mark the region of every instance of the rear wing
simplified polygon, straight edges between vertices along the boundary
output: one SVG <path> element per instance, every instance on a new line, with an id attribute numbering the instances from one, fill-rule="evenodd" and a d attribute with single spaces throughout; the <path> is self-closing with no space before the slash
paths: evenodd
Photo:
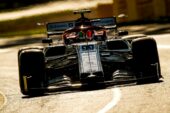
<path id="1" fill-rule="evenodd" d="M 61 22 L 47 23 L 46 27 L 47 29 L 47 34 L 50 35 L 60 35 L 66 30 L 70 28 L 76 27 L 75 26 L 75 22 L 73 21 L 68 21 L 64 22 Z"/>
<path id="2" fill-rule="evenodd" d="M 76 25 L 76 21 L 68 21 L 64 22 L 61 22 L 47 23 L 46 28 L 47 26 L 47 32 L 48 36 L 51 35 L 60 35 L 66 30 L 70 28 L 74 28 Z M 107 29 L 117 29 L 116 17 L 110 17 L 106 18 L 98 18 L 89 20 L 91 21 L 92 26 L 98 26 L 105 27 Z"/>
<path id="3" fill-rule="evenodd" d="M 91 20 L 92 24 L 92 26 L 99 26 L 103 27 L 107 29 L 116 29 L 117 27 L 116 17 L 109 17 L 107 18 L 99 18 Z"/>

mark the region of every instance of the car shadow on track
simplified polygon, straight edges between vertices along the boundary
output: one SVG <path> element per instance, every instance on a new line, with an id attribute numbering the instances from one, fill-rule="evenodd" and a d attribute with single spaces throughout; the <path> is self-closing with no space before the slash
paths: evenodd
<path id="1" fill-rule="evenodd" d="M 102 90 L 116 88 L 126 87 L 139 86 L 139 87 L 143 85 L 155 84 L 159 84 L 163 82 L 163 79 L 162 79 L 157 82 L 145 82 L 138 84 L 136 82 L 130 83 L 125 83 L 127 84 L 122 83 L 115 85 L 107 86 L 103 85 L 87 86 L 72 90 L 68 90 L 58 91 L 58 89 L 54 89 L 43 94 L 38 95 L 22 96 L 22 99 L 26 99 L 33 98 L 43 97 L 55 95 L 59 95 L 71 93 L 76 93 L 85 92 L 89 92 L 93 91 Z"/>

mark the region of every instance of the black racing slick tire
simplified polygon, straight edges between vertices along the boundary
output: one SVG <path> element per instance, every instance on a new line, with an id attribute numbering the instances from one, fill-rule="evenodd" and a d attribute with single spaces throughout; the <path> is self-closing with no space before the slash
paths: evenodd
<path id="1" fill-rule="evenodd" d="M 37 95 L 42 94 L 44 93 L 43 89 L 45 82 L 45 58 L 43 53 L 42 50 L 38 49 L 28 49 L 24 50 L 20 50 L 18 53 L 18 59 L 19 75 L 19 79 L 20 87 L 22 94 L 27 95 Z"/>
<path id="2" fill-rule="evenodd" d="M 136 75 L 137 81 L 138 83 L 149 82 L 158 82 L 160 77 L 161 77 L 161 72 L 159 58 L 157 47 L 156 41 L 152 38 L 144 37 L 142 38 L 134 39 L 132 42 L 132 48 L 134 63 L 134 68 L 137 74 Z M 142 78 L 146 78 L 147 79 L 142 79 Z"/>

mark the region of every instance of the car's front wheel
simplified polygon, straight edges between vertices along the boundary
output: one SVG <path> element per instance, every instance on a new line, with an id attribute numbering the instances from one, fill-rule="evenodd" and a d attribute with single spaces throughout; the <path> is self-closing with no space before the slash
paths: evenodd
<path id="1" fill-rule="evenodd" d="M 42 88 L 43 89 L 45 82 L 45 58 L 43 53 L 42 50 L 38 49 L 28 49 L 24 50 L 20 50 L 18 54 L 18 58 L 19 76 L 19 80 L 21 92 L 25 95 L 36 95 L 44 93 L 43 92 Z"/>
<path id="2" fill-rule="evenodd" d="M 157 47 L 156 41 L 152 38 L 143 37 L 143 38 L 134 39 L 132 42 L 132 49 L 134 61 L 134 68 L 137 73 L 137 75 L 136 75 L 138 83 L 149 82 L 157 82 L 161 76 L 161 72 L 159 58 Z M 142 79 L 145 78 L 147 79 Z"/>

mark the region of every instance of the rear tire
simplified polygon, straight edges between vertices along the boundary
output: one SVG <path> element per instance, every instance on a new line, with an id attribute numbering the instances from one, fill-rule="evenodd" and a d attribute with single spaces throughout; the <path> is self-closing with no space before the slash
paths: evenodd
<path id="1" fill-rule="evenodd" d="M 159 57 L 157 47 L 156 41 L 152 38 L 142 37 L 144 38 L 139 38 L 132 41 L 132 49 L 134 61 L 134 68 L 136 71 L 137 75 L 136 75 L 138 84 L 139 83 L 148 82 L 158 82 L 160 77 L 161 77 L 161 73 L 160 66 Z M 142 77 L 140 76 L 147 78 L 149 79 L 138 79 Z"/>
<path id="2" fill-rule="evenodd" d="M 41 89 L 44 87 L 45 81 L 45 58 L 43 53 L 42 50 L 38 49 L 29 49 L 25 50 L 20 50 L 18 54 L 18 58 L 19 74 L 19 79 L 20 87 L 22 94 L 27 95 L 37 95 L 45 93 L 43 92 L 45 91 Z"/>

